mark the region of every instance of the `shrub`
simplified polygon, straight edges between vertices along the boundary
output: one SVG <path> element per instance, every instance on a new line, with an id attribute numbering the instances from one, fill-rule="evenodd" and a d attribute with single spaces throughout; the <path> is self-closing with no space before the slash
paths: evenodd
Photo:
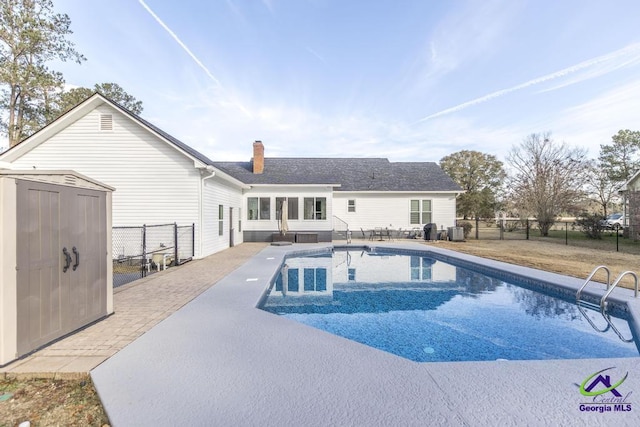
<path id="1" fill-rule="evenodd" d="M 470 222 L 466 221 L 458 221 L 457 224 L 458 227 L 462 227 L 463 229 L 464 238 L 466 239 L 469 237 L 468 236 L 473 228 L 473 226 Z"/>
<path id="2" fill-rule="evenodd" d="M 602 232 L 603 228 L 600 222 L 603 218 L 600 214 L 594 214 L 586 213 L 576 220 L 576 224 L 580 229 L 588 238 L 595 239 L 602 239 Z"/>
<path id="3" fill-rule="evenodd" d="M 520 222 L 519 220 L 517 221 L 507 221 L 505 225 L 505 230 L 508 232 L 512 232 L 517 231 L 520 227 Z"/>

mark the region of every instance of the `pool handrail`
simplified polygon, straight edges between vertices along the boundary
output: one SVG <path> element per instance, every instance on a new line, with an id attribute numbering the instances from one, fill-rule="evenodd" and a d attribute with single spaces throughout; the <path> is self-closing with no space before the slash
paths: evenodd
<path id="1" fill-rule="evenodd" d="M 584 283 L 576 293 L 576 301 L 579 302 L 581 301 L 581 294 L 585 287 L 589 284 L 591 280 L 597 272 L 601 269 L 605 270 L 607 274 L 606 287 L 608 291 L 611 283 L 610 280 L 611 274 L 610 270 L 607 266 L 603 265 L 598 265 L 600 266 L 595 267 L 591 273 L 587 278 Z"/>

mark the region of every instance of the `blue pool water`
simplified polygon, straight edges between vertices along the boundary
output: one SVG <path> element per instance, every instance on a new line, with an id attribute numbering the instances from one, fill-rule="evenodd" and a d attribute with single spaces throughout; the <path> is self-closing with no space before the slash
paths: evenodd
<path id="1" fill-rule="evenodd" d="M 351 250 L 318 256 L 289 258 L 269 292 L 262 309 L 319 329 L 419 362 L 456 361 L 570 359 L 585 358 L 632 357 L 640 355 L 635 343 L 624 343 L 614 332 L 598 333 L 589 324 L 574 303 L 550 296 L 470 270 L 427 257 Z M 628 321 L 613 317 L 614 324 L 624 337 L 632 338 Z M 601 330 L 607 325 L 599 312 L 591 311 L 586 313 Z"/>

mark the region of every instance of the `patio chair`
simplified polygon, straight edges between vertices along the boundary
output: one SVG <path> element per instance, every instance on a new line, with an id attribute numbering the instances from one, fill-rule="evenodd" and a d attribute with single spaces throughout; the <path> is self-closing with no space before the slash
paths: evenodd
<path id="1" fill-rule="evenodd" d="M 364 231 L 362 227 L 360 229 L 362 234 L 362 238 L 365 239 L 367 239 L 366 232 Z M 370 241 L 372 236 L 371 232 L 370 231 L 369 238 Z"/>
<path id="2" fill-rule="evenodd" d="M 375 227 L 371 235 L 371 239 L 372 241 L 374 237 L 378 238 L 378 240 L 382 241 L 383 239 L 383 234 L 384 232 L 382 227 Z"/>
<path id="3" fill-rule="evenodd" d="M 387 227 L 386 229 L 385 227 L 384 233 L 389 241 L 391 241 L 393 240 L 392 231 Z"/>

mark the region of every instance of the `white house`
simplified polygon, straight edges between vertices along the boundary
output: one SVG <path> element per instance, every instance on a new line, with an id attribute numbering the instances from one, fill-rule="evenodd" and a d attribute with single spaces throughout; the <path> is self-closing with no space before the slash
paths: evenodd
<path id="1" fill-rule="evenodd" d="M 40 131 L 0 155 L 0 162 L 6 162 L 16 169 L 71 169 L 115 188 L 113 195 L 113 226 L 138 226 L 145 224 L 177 223 L 181 225 L 195 224 L 195 258 L 202 257 L 242 242 L 242 234 L 237 226 L 243 201 L 243 190 L 249 187 L 213 167 L 211 160 L 134 114 L 100 95 L 95 94 Z"/>
<path id="2" fill-rule="evenodd" d="M 215 168 L 248 185 L 243 191 L 244 204 L 246 213 L 243 223 L 244 241 L 270 241 L 273 232 L 277 232 L 282 202 L 286 199 L 288 207 L 288 228 L 294 233 L 310 233 L 318 236 L 319 241 L 331 241 L 332 230 L 351 230 L 356 236 L 362 230 L 369 230 L 378 227 L 395 230 L 402 229 L 422 228 L 424 224 L 435 223 L 438 228 L 455 226 L 456 213 L 456 196 L 463 191 L 435 162 L 391 162 L 383 158 L 274 158 L 264 157 L 264 147 L 261 141 L 255 141 L 252 162 L 212 162 Z"/>
<path id="3" fill-rule="evenodd" d="M 100 95 L 95 94 L 40 131 L 0 155 L 0 162 L 6 162 L 16 169 L 71 169 L 115 188 L 113 195 L 113 226 L 134 226 L 163 223 L 195 224 L 195 258 L 203 257 L 244 241 L 270 241 L 279 228 L 279 214 L 283 201 L 287 202 L 289 234 L 330 242 L 333 230 L 367 230 L 375 227 L 407 229 L 434 222 L 439 228 L 454 226 L 456 214 L 455 198 L 462 190 L 433 162 L 391 162 L 382 158 L 270 158 L 264 156 L 264 145 L 257 140 L 253 145 L 253 159 L 246 162 L 215 162 L 136 115 Z"/>

